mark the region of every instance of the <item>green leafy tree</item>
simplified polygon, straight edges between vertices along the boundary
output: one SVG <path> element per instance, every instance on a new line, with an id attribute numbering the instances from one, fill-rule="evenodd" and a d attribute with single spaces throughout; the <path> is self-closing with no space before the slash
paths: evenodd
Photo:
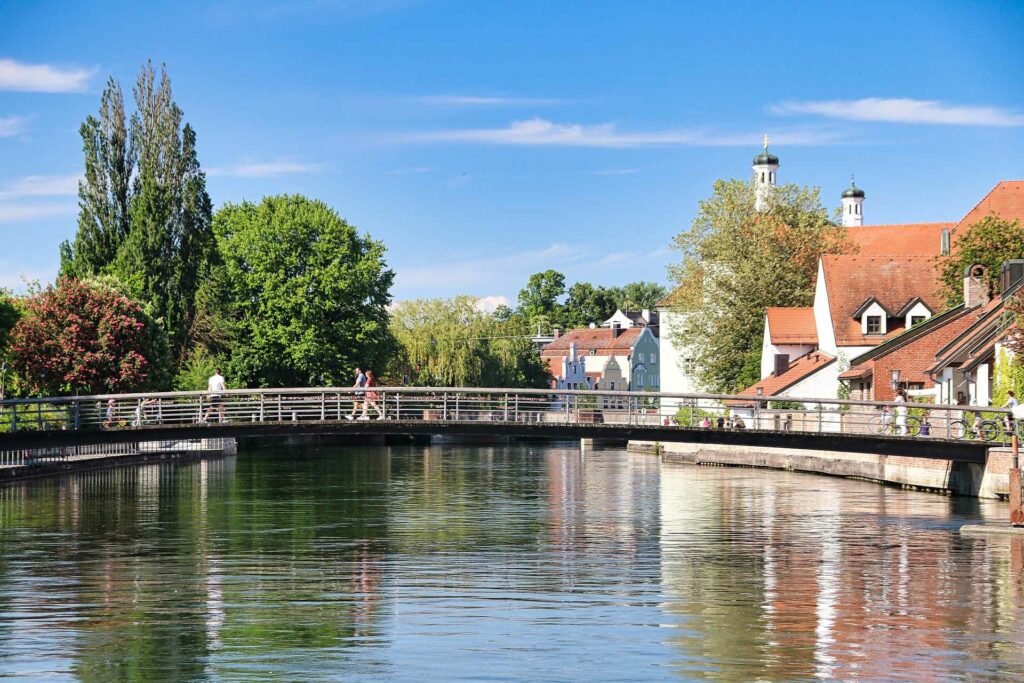
<path id="1" fill-rule="evenodd" d="M 548 374 L 530 338 L 531 329 L 521 315 L 512 315 L 506 319 L 478 310 L 476 297 L 460 296 L 451 299 L 423 299 L 398 302 L 391 312 L 391 328 L 400 350 L 388 368 L 388 377 L 394 381 L 423 386 L 468 386 L 543 387 L 547 385 Z"/>
<path id="2" fill-rule="evenodd" d="M 131 187 L 136 158 L 133 139 L 129 135 L 121 86 L 111 77 L 101 97 L 100 115 L 87 117 L 80 127 L 85 162 L 84 177 L 79 183 L 79 212 L 78 229 L 73 245 L 66 242 L 61 245 L 61 274 L 82 277 L 95 276 L 105 271 L 114 260 L 120 247 L 130 230 L 129 209 L 132 195 Z"/>
<path id="3" fill-rule="evenodd" d="M 702 384 L 711 391 L 732 392 L 758 381 L 765 309 L 770 306 L 807 306 L 813 302 L 813 285 L 820 255 L 848 250 L 844 230 L 834 225 L 820 202 L 818 190 L 789 184 L 776 188 L 764 212 L 756 211 L 753 184 L 736 180 L 718 180 L 711 197 L 701 202 L 691 229 L 676 236 L 673 246 L 681 252 L 682 260 L 669 269 L 680 288 L 676 301 L 686 320 L 674 341 L 690 349 Z"/>
<path id="4" fill-rule="evenodd" d="M 568 295 L 562 310 L 562 317 L 567 328 L 584 327 L 592 323 L 599 324 L 609 318 L 619 306 L 615 291 L 586 282 L 574 283 L 569 289 Z"/>
<path id="5" fill-rule="evenodd" d="M 222 262 L 216 277 L 224 283 L 225 316 L 232 321 L 234 339 L 227 370 L 234 380 L 246 386 L 298 386 L 322 384 L 349 384 L 352 367 L 381 369 L 393 350 L 387 311 L 394 274 L 386 265 L 384 244 L 362 235 L 325 204 L 298 195 L 266 197 L 259 203 L 226 204 L 214 217 L 214 229 Z"/>
<path id="6" fill-rule="evenodd" d="M 955 252 L 942 263 L 942 273 L 943 291 L 950 306 L 957 305 L 963 302 L 963 280 L 965 270 L 972 265 L 981 264 L 988 268 L 990 290 L 997 290 L 1001 264 L 1006 260 L 1024 258 L 1024 228 L 1019 221 L 1009 221 L 1001 219 L 994 215 L 990 215 L 969 226 L 964 233 L 956 235 Z"/>
<path id="7" fill-rule="evenodd" d="M 171 342 L 175 358 L 182 358 L 187 342 L 187 334 L 195 314 L 195 296 L 200 284 L 200 275 L 214 249 L 211 221 L 212 207 L 196 154 L 195 131 L 187 123 L 182 128 L 182 112 L 174 102 L 166 70 L 162 68 L 158 84 L 151 63 L 142 69 L 134 90 L 137 109 L 131 120 L 131 131 L 138 156 L 138 171 L 134 180 L 130 211 L 131 228 L 114 266 L 114 271 L 127 285 L 136 298 L 150 303 L 155 316 L 162 320 Z"/>
<path id="8" fill-rule="evenodd" d="M 20 316 L 18 308 L 9 293 L 0 289 L 0 359 L 3 358 L 9 343 L 10 335 Z"/>
<path id="9" fill-rule="evenodd" d="M 61 244 L 61 273 L 67 276 L 90 277 L 105 274 L 115 275 L 134 299 L 144 302 L 167 331 L 176 365 L 184 358 L 196 312 L 196 292 L 215 249 L 211 225 L 212 208 L 196 153 L 196 136 L 173 99 L 169 77 L 162 67 L 158 80 L 151 63 L 142 68 L 133 91 L 136 108 L 128 126 L 121 88 L 112 78 L 104 91 L 98 117 L 89 116 L 80 128 L 85 160 L 85 175 L 79 186 L 80 209 L 78 230 L 74 242 Z"/>
<path id="10" fill-rule="evenodd" d="M 560 320 L 560 307 L 558 299 L 565 294 L 565 278 L 563 274 L 552 269 L 543 272 L 534 274 L 530 276 L 526 287 L 519 292 L 518 299 L 519 311 L 527 320 L 531 321 L 538 316 L 546 316 L 551 323 L 558 324 Z"/>
<path id="11" fill-rule="evenodd" d="M 621 291 L 621 297 L 617 302 L 617 307 L 624 311 L 629 310 L 634 311 L 654 308 L 657 303 L 667 295 L 664 287 L 652 282 L 638 281 L 622 286 Z"/>

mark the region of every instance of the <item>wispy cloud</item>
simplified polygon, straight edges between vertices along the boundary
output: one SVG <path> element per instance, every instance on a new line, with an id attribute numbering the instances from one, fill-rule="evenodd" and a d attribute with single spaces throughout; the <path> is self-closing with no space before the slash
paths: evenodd
<path id="1" fill-rule="evenodd" d="M 8 201 L 28 197 L 42 197 L 73 196 L 77 195 L 79 181 L 81 177 L 75 173 L 70 175 L 50 176 L 27 176 L 5 186 L 0 186 L 0 201 Z"/>
<path id="2" fill-rule="evenodd" d="M 538 118 L 513 121 L 507 126 L 499 128 L 453 129 L 419 132 L 391 137 L 394 142 L 442 143 L 447 142 L 475 144 L 521 146 L 557 146 L 619 148 L 666 146 L 757 146 L 762 133 L 722 134 L 703 130 L 689 129 L 636 132 L 620 132 L 614 123 L 592 124 L 561 124 Z M 842 138 L 838 132 L 819 129 L 777 131 L 772 134 L 772 140 L 778 145 L 818 145 L 839 142 Z"/>
<path id="3" fill-rule="evenodd" d="M 775 105 L 770 108 L 773 113 L 784 115 L 810 114 L 837 119 L 861 121 L 940 125 L 966 125 L 1000 127 L 1024 126 L 1024 114 L 998 107 L 971 105 L 955 105 L 936 100 L 921 100 L 906 98 L 865 98 L 853 100 L 791 101 Z"/>
<path id="4" fill-rule="evenodd" d="M 417 4 L 420 0 L 224 0 L 209 6 L 208 17 L 213 20 L 221 22 L 235 22 L 243 20 L 275 21 L 300 16 L 329 16 L 337 18 L 350 19 L 401 9 Z"/>
<path id="5" fill-rule="evenodd" d="M 532 106 L 548 106 L 566 104 L 566 100 L 551 98 L 509 97 L 499 96 L 450 95 L 414 96 L 413 101 L 423 104 L 437 106 L 466 107 Z"/>
<path id="6" fill-rule="evenodd" d="M 436 168 L 427 166 L 421 166 L 419 167 L 415 167 L 391 170 L 389 173 L 393 175 L 401 175 L 424 174 L 432 173 L 436 171 Z"/>
<path id="7" fill-rule="evenodd" d="M 26 64 L 10 59 L 0 59 L 0 91 L 13 91 L 55 93 L 80 92 L 85 90 L 89 81 L 96 72 L 96 68 L 65 68 L 44 64 Z"/>
<path id="8" fill-rule="evenodd" d="M 0 223 L 16 223 L 57 216 L 69 215 L 76 212 L 78 207 L 74 204 L 0 204 Z"/>
<path id="9" fill-rule="evenodd" d="M 17 292 L 23 292 L 28 289 L 25 283 L 42 282 L 48 282 L 53 280 L 55 272 L 38 268 L 26 268 L 11 261 L 0 259 L 0 289 L 5 289 Z"/>
<path id="10" fill-rule="evenodd" d="M 523 274 L 577 262 L 585 257 L 582 251 L 566 243 L 554 243 L 543 249 L 523 251 L 518 253 L 482 256 L 478 257 L 449 255 L 442 261 L 436 261 L 426 265 L 404 267 L 397 270 L 397 280 L 400 286 L 407 290 L 425 289 L 435 291 L 441 283 L 452 291 L 468 292 L 493 289 L 495 280 L 514 280 L 526 282 Z"/>
<path id="11" fill-rule="evenodd" d="M 27 129 L 28 118 L 16 116 L 8 116 L 6 117 L 0 117 L 0 138 L 5 137 L 12 137 L 20 134 Z"/>
<path id="12" fill-rule="evenodd" d="M 611 169 L 591 171 L 587 174 L 598 176 L 614 176 L 631 175 L 639 173 L 641 169 L 631 168 L 626 169 Z"/>
<path id="13" fill-rule="evenodd" d="M 264 162 L 247 161 L 232 165 L 207 168 L 207 176 L 224 177 L 255 178 L 268 178 L 289 175 L 315 173 L 321 171 L 326 167 L 322 164 L 315 164 L 281 160 Z"/>

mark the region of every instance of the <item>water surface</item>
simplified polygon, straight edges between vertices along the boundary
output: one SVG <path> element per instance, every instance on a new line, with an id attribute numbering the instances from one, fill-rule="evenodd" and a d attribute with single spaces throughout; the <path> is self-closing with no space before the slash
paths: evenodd
<path id="1" fill-rule="evenodd" d="M 1024 538 L 964 538 L 955 531 L 962 523 L 1004 519 L 1006 505 L 897 490 L 863 482 L 761 470 L 661 465 L 657 458 L 615 450 L 581 451 L 567 446 L 266 448 L 206 462 L 128 467 L 0 486 L 0 677 L 88 680 L 765 680 L 906 679 L 1020 680 L 1024 672 Z"/>

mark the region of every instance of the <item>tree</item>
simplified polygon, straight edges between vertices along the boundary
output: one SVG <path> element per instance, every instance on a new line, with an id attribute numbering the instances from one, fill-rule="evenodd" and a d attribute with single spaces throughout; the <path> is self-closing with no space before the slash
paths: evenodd
<path id="1" fill-rule="evenodd" d="M 162 329 L 144 310 L 142 306 L 107 285 L 70 278 L 60 278 L 56 286 L 34 293 L 25 300 L 23 314 L 12 332 L 9 350 L 13 366 L 26 390 L 31 393 L 55 395 L 77 392 L 88 393 L 113 393 L 166 388 L 169 382 L 169 358 L 167 342 Z"/>
<path id="2" fill-rule="evenodd" d="M 14 302 L 6 291 L 0 289 L 0 358 L 1 360 L 4 356 L 8 346 L 11 334 L 20 316 L 20 312 Z"/>
<path id="3" fill-rule="evenodd" d="M 422 299 L 398 302 L 391 313 L 391 327 L 400 349 L 386 373 L 392 380 L 422 386 L 464 386 L 543 387 L 547 385 L 548 374 L 536 349 L 531 342 L 529 324 L 518 314 L 505 319 L 479 310 L 474 297 L 460 296 L 450 299 Z"/>
<path id="4" fill-rule="evenodd" d="M 653 282 L 637 281 L 626 285 L 621 288 L 621 297 L 617 302 L 617 307 L 624 311 L 648 310 L 653 309 L 658 302 L 666 296 L 666 291 L 664 287 Z"/>
<path id="5" fill-rule="evenodd" d="M 133 298 L 145 302 L 164 327 L 170 339 L 176 366 L 182 362 L 196 312 L 195 293 L 215 249 L 211 227 L 212 207 L 197 158 L 195 132 L 188 124 L 182 125 L 183 114 L 173 100 L 167 69 L 162 67 L 158 84 L 151 62 L 142 68 L 133 91 L 136 108 L 128 126 L 121 87 L 111 78 L 102 96 L 99 117 L 88 116 L 81 128 L 86 173 L 79 185 L 80 220 L 74 243 L 61 244 L 61 274 L 85 278 L 110 273 L 123 283 Z"/>
<path id="6" fill-rule="evenodd" d="M 1001 219 L 992 214 L 969 226 L 963 234 L 957 235 L 954 254 L 942 263 L 943 292 L 950 307 L 963 302 L 963 280 L 965 270 L 972 265 L 981 264 L 988 268 L 990 289 L 994 291 L 998 288 L 1000 268 L 1005 260 L 1024 258 L 1024 228 L 1019 221 L 1009 221 Z"/>
<path id="7" fill-rule="evenodd" d="M 614 314 L 619 305 L 614 290 L 609 290 L 601 286 L 596 287 L 587 282 L 580 282 L 570 286 L 566 301 L 563 307 L 561 316 L 567 328 L 584 327 L 591 323 L 600 324 Z"/>
<path id="8" fill-rule="evenodd" d="M 525 316 L 528 321 L 538 316 L 544 315 L 557 325 L 559 321 L 559 307 L 558 298 L 565 294 L 565 279 L 563 274 L 552 269 L 531 275 L 525 288 L 520 291 L 518 297 L 519 310 Z"/>
<path id="9" fill-rule="evenodd" d="M 215 277 L 224 283 L 225 316 L 232 321 L 234 340 L 227 369 L 234 380 L 248 386 L 300 386 L 322 384 L 349 384 L 353 366 L 380 369 L 393 350 L 387 314 L 394 274 L 386 265 L 384 244 L 359 233 L 324 203 L 298 195 L 266 197 L 259 203 L 226 204 L 214 217 L 214 229 L 222 262 Z"/>
<path id="10" fill-rule="evenodd" d="M 679 285 L 678 307 L 687 317 L 674 342 L 690 349 L 701 383 L 710 391 L 732 392 L 758 381 L 765 309 L 770 306 L 807 306 L 813 302 L 813 285 L 820 255 L 847 251 L 844 229 L 832 224 L 819 199 L 819 191 L 790 184 L 776 188 L 765 212 L 756 212 L 753 184 L 736 180 L 718 180 L 711 197 L 701 202 L 691 229 L 676 236 L 673 244 L 682 254 L 682 261 L 669 269 Z"/>
<path id="11" fill-rule="evenodd" d="M 131 119 L 131 135 L 137 152 L 138 170 L 134 180 L 130 209 L 130 230 L 117 257 L 113 270 L 129 287 L 134 296 L 149 303 L 168 333 L 176 362 L 182 358 L 187 344 L 187 334 L 195 314 L 195 295 L 200 283 L 200 275 L 213 253 L 212 206 L 205 187 L 205 174 L 201 171 L 196 154 L 196 134 L 187 123 L 182 129 L 182 112 L 174 102 L 166 69 L 162 69 L 158 85 L 151 64 L 147 64 L 140 73 L 134 92 L 137 110 Z"/>
<path id="12" fill-rule="evenodd" d="M 73 246 L 66 242 L 61 245 L 62 259 L 61 274 L 82 277 L 94 276 L 103 272 L 114 260 L 120 247 L 130 230 L 129 212 L 132 176 L 135 168 L 135 148 L 133 139 L 128 135 L 122 87 L 111 77 L 101 97 L 100 117 L 88 116 L 80 128 L 85 160 L 84 178 L 78 183 L 79 213 L 78 229 Z"/>

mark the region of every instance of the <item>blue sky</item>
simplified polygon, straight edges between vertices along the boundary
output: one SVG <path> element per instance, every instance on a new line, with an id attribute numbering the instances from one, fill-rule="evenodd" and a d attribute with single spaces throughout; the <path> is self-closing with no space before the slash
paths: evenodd
<path id="1" fill-rule="evenodd" d="M 866 192 L 866 223 L 958 220 L 1000 179 L 1024 179 L 1024 3 L 861 2 L 857 3 L 781 2 L 489 2 L 445 0 L 329 0 L 144 3 L 0 2 L 0 286 L 20 288 L 22 278 L 48 280 L 56 274 L 58 242 L 75 234 L 75 179 L 82 165 L 78 124 L 98 107 L 99 94 L 109 74 L 128 89 L 145 59 L 167 63 L 177 101 L 198 133 L 200 158 L 214 205 L 278 193 L 301 193 L 325 200 L 350 222 L 388 244 L 398 298 L 465 294 L 513 298 L 529 274 L 553 266 L 574 280 L 614 285 L 641 278 L 665 283 L 671 237 L 689 225 L 698 204 L 718 177 L 746 177 L 765 131 L 781 159 L 780 181 L 821 186 L 826 203 L 835 205 L 852 172 Z"/>

